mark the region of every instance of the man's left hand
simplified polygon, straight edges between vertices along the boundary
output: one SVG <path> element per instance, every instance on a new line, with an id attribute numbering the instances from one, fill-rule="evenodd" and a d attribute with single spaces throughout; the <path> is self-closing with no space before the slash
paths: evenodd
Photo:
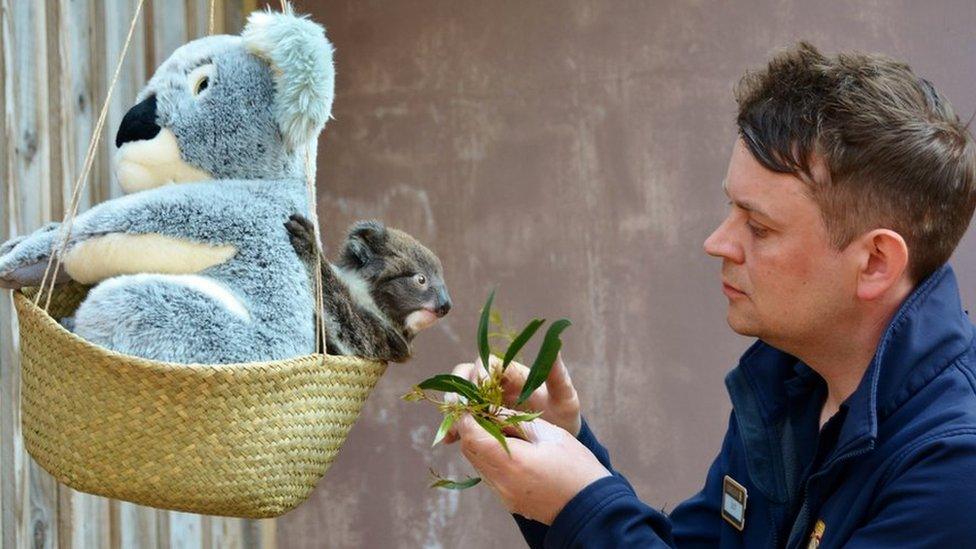
<path id="1" fill-rule="evenodd" d="M 540 418 L 519 424 L 527 440 L 505 437 L 511 455 L 507 455 L 501 444 L 486 431 L 469 415 L 465 415 L 458 423 L 462 454 L 480 474 L 484 483 L 492 489 L 510 512 L 550 525 L 566 504 L 585 487 L 594 481 L 611 474 L 584 445 L 566 431 Z"/>

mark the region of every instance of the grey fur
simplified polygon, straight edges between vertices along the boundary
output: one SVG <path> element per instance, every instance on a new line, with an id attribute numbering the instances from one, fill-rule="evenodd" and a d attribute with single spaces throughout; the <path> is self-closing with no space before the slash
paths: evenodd
<path id="1" fill-rule="evenodd" d="M 346 354 L 397 362 L 407 361 L 411 354 L 411 343 L 416 334 L 403 321 L 410 313 L 423 309 L 425 304 L 441 308 L 440 317 L 448 312 L 451 305 L 439 260 L 436 255 L 409 235 L 395 229 L 388 229 L 377 221 L 359 222 L 352 226 L 344 243 L 339 264 L 331 264 L 323 256 L 317 269 L 314 264 L 316 241 L 312 224 L 302 216 L 295 215 L 286 224 L 295 250 L 309 267 L 310 272 L 316 272 L 322 277 L 328 351 L 333 354 Z M 401 284 L 396 275 L 412 275 L 423 273 L 430 280 L 426 288 L 413 284 Z M 362 283 L 370 295 L 363 296 L 352 290 L 351 283 Z"/>
<path id="2" fill-rule="evenodd" d="M 157 124 L 173 131 L 180 145 L 182 158 L 188 163 L 213 175 L 215 179 L 304 179 L 303 151 L 288 152 L 273 113 L 275 86 L 272 71 L 267 63 L 246 51 L 241 37 L 220 35 L 199 39 L 178 48 L 156 72 L 144 90 L 137 96 L 136 104 L 153 94 L 157 95 Z M 190 93 L 187 77 L 194 69 L 211 61 L 215 69 L 208 88 L 197 97 Z"/>
<path id="3" fill-rule="evenodd" d="M 76 334 L 106 348 L 152 359 L 186 363 L 223 363 L 273 360 L 311 353 L 314 349 L 313 301 L 306 268 L 293 251 L 283 223 L 292 213 L 308 214 L 303 163 L 304 147 L 286 148 L 274 117 L 275 83 L 268 62 L 248 52 L 240 36 L 211 36 L 183 45 L 162 65 L 139 96 L 137 103 L 155 93 L 157 104 L 156 124 L 174 132 L 184 162 L 213 175 L 215 180 L 158 187 L 99 204 L 76 218 L 66 250 L 90 239 L 111 234 L 156 234 L 196 243 L 236 247 L 237 253 L 225 262 L 195 274 L 243 310 L 243 314 L 186 281 L 187 276 L 138 273 L 115 276 L 93 288 L 72 319 Z M 4 244 L 0 258 L 0 287 L 14 287 L 37 283 L 59 233 L 49 226 Z M 194 69 L 211 62 L 215 69 L 207 89 L 196 95 L 186 79 Z M 306 46 L 314 51 L 332 51 L 323 35 L 308 34 L 317 41 Z"/>

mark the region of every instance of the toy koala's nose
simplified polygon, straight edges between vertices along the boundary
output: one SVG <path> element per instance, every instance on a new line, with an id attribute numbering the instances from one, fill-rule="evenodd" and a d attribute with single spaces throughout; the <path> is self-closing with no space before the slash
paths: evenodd
<path id="1" fill-rule="evenodd" d="M 120 125 L 115 142 L 117 148 L 128 142 L 153 139 L 162 130 L 156 123 L 157 106 L 155 93 L 143 101 L 131 108 L 124 117 Z"/>

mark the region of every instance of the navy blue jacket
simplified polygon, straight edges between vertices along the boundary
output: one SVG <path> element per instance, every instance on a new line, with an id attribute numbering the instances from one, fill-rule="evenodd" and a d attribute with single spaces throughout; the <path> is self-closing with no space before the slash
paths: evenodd
<path id="1" fill-rule="evenodd" d="M 820 529 L 820 547 L 976 547 L 976 330 L 961 307 L 957 283 L 951 268 L 945 265 L 917 286 L 892 319 L 858 388 L 820 431 L 818 416 L 827 391 L 822 378 L 797 359 L 759 341 L 751 347 L 725 380 L 734 407 L 722 448 L 710 468 L 702 490 L 666 515 L 640 501 L 628 481 L 612 468 L 608 454 L 585 423 L 578 437 L 613 474 L 586 487 L 567 504 L 549 527 L 516 515 L 516 520 L 530 547 L 808 547 L 812 535 Z M 742 532 L 722 518 L 723 480 L 726 474 L 746 488 L 747 494 Z"/>

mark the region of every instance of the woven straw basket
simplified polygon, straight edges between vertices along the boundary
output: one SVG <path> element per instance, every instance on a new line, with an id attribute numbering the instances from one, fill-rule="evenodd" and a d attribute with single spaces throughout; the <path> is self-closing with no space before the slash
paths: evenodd
<path id="1" fill-rule="evenodd" d="M 41 466 L 61 482 L 77 490 L 149 506 L 197 513 L 253 518 L 275 517 L 303 502 L 331 464 L 372 388 L 387 368 L 385 363 L 350 357 L 315 354 L 282 361 L 224 365 L 191 365 L 157 362 L 112 352 L 79 339 L 53 319 L 71 315 L 88 291 L 83 286 L 72 284 L 56 288 L 47 314 L 32 302 L 36 289 L 14 292 L 19 319 L 22 362 L 22 429 L 26 449 Z"/>

